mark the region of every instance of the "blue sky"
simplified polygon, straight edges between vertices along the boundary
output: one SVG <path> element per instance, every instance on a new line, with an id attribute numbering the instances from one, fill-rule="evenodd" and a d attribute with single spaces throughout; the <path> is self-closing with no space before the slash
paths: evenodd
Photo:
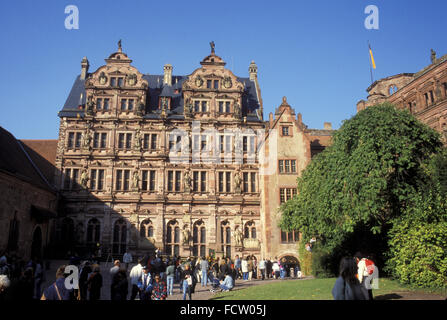
<path id="1" fill-rule="evenodd" d="M 0 71 L 0 92 L 1 102 L 0 125 L 21 139 L 57 139 L 59 122 L 57 112 L 62 108 L 75 78 L 80 72 L 80 62 L 83 56 L 88 56 L 91 72 L 105 63 L 104 59 L 117 48 L 117 40 L 122 39 L 123 50 L 133 61 L 133 65 L 144 73 L 161 74 L 165 63 L 172 63 L 175 74 L 190 74 L 210 51 L 209 43 L 212 39 L 216 44 L 216 51 L 227 63 L 227 67 L 240 77 L 247 77 L 250 60 L 256 60 L 263 98 L 265 119 L 280 104 L 283 96 L 287 96 L 289 104 L 303 115 L 303 121 L 311 128 L 322 128 L 324 122 L 332 122 L 334 128 L 355 114 L 357 101 L 366 98 L 366 88 L 371 84 L 367 41 L 371 42 L 377 67 L 373 74 L 376 79 L 403 72 L 416 72 L 430 63 L 430 47 L 440 55 L 447 54 L 447 43 L 445 39 L 447 2 L 442 0 L 408 1 L 400 0 L 278 1 L 148 1 L 78 1 L 74 0 L 32 1 L 2 1 L 0 12 Z M 368 30 L 364 27 L 365 7 L 372 4 L 379 8 L 379 30 Z M 73 4 L 79 8 L 79 30 L 65 30 L 65 6 Z"/>

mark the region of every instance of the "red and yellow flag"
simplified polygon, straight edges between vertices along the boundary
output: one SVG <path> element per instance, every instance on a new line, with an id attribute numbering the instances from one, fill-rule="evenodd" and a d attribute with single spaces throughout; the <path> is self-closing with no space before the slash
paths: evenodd
<path id="1" fill-rule="evenodd" d="M 369 51 L 372 65 L 373 69 L 376 69 L 375 61 L 373 55 L 370 45 L 369 46 Z"/>

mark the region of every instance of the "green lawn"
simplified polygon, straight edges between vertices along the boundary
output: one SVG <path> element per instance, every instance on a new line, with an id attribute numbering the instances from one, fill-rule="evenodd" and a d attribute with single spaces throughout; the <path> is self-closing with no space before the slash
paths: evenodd
<path id="1" fill-rule="evenodd" d="M 226 300 L 333 300 L 331 292 L 336 279 L 331 277 L 328 279 L 291 280 L 272 280 L 270 284 L 259 285 L 243 289 L 237 289 L 233 291 L 222 293 L 218 293 L 211 299 Z M 373 296 L 376 297 L 382 295 L 390 294 L 400 292 L 415 292 L 416 290 L 405 287 L 401 285 L 396 281 L 384 278 L 380 278 L 379 289 L 373 291 Z M 428 291 L 417 290 L 423 293 Z"/>

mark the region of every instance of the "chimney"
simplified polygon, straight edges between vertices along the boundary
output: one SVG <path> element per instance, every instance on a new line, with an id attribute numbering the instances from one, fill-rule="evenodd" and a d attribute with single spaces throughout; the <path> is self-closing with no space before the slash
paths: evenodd
<path id="1" fill-rule="evenodd" d="M 83 57 L 83 58 L 81 62 L 81 73 L 80 78 L 81 80 L 85 80 L 88 72 L 89 67 L 89 63 L 86 57 Z"/>
<path id="2" fill-rule="evenodd" d="M 271 111 L 269 114 L 269 127 L 272 128 L 273 124 L 273 115 Z"/>
<path id="3" fill-rule="evenodd" d="M 324 130 L 332 130 L 332 124 L 329 122 L 324 122 Z"/>
<path id="4" fill-rule="evenodd" d="M 298 123 L 302 124 L 302 114 L 300 113 L 298 113 L 297 117 Z"/>
<path id="5" fill-rule="evenodd" d="M 249 79 L 252 81 L 254 81 L 257 77 L 258 68 L 254 61 L 253 60 L 250 64 L 249 69 Z"/>
<path id="6" fill-rule="evenodd" d="M 172 65 L 168 64 L 166 64 L 163 69 L 164 71 L 164 75 L 163 84 L 166 84 L 170 86 L 172 85 L 172 72 L 173 68 Z"/>

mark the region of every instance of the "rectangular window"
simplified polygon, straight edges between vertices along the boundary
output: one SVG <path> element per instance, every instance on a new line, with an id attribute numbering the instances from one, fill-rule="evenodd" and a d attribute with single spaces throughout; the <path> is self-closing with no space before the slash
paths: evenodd
<path id="1" fill-rule="evenodd" d="M 127 109 L 129 110 L 133 110 L 134 104 L 134 99 L 130 99 L 129 98 L 128 103 Z"/>
<path id="2" fill-rule="evenodd" d="M 116 190 L 119 191 L 122 189 L 122 172 L 123 174 L 122 170 L 117 170 L 116 173 Z"/>
<path id="3" fill-rule="evenodd" d="M 243 152 L 246 153 L 248 149 L 247 146 L 247 142 L 248 138 L 247 136 L 243 136 Z"/>
<path id="4" fill-rule="evenodd" d="M 97 186 L 97 190 L 99 191 L 103 190 L 104 186 L 104 169 L 99 169 L 98 171 Z"/>
<path id="5" fill-rule="evenodd" d="M 99 148 L 99 142 L 100 134 L 98 133 L 94 133 L 93 146 L 93 148 Z"/>
<path id="6" fill-rule="evenodd" d="M 199 151 L 199 140 L 200 136 L 198 135 L 194 135 L 193 138 L 193 151 Z"/>
<path id="7" fill-rule="evenodd" d="M 285 136 L 289 136 L 289 127 L 287 126 L 282 126 L 282 135 Z"/>
<path id="8" fill-rule="evenodd" d="M 224 111 L 224 103 L 223 101 L 219 101 L 218 105 L 219 103 L 219 113 L 223 113 Z"/>
<path id="9" fill-rule="evenodd" d="M 207 88 L 210 89 L 212 88 L 212 80 L 207 80 Z"/>
<path id="10" fill-rule="evenodd" d="M 297 192 L 296 188 L 280 188 L 280 202 L 281 204 L 289 200 L 294 196 L 298 193 Z"/>
<path id="11" fill-rule="evenodd" d="M 226 192 L 231 192 L 231 172 L 226 172 Z"/>
<path id="12" fill-rule="evenodd" d="M 194 108 L 195 112 L 200 112 L 200 101 L 194 101 Z"/>
<path id="13" fill-rule="evenodd" d="M 255 138 L 254 136 L 250 136 L 249 151 L 252 155 L 255 151 Z"/>
<path id="14" fill-rule="evenodd" d="M 256 174 L 257 173 L 253 172 L 251 174 L 250 172 L 251 180 L 250 178 L 251 186 L 251 192 L 256 192 Z"/>
<path id="15" fill-rule="evenodd" d="M 65 169 L 64 180 L 64 184 L 63 188 L 66 189 L 70 189 L 71 175 L 71 169 Z"/>
<path id="16" fill-rule="evenodd" d="M 207 149 L 207 136 L 203 135 L 201 137 L 201 149 L 202 151 L 206 151 Z"/>
<path id="17" fill-rule="evenodd" d="M 106 148 L 107 134 L 108 133 L 101 133 L 100 148 Z"/>
<path id="18" fill-rule="evenodd" d="M 193 174 L 193 190 L 194 192 L 198 192 L 199 191 L 198 187 L 199 189 L 199 173 L 198 171 L 194 171 Z"/>
<path id="19" fill-rule="evenodd" d="M 228 135 L 225 137 L 226 141 L 225 152 L 232 152 L 231 138 L 232 137 Z"/>
<path id="20" fill-rule="evenodd" d="M 288 173 L 290 172 L 290 161 L 288 160 L 286 160 L 284 161 L 285 165 L 285 172 Z"/>
<path id="21" fill-rule="evenodd" d="M 219 87 L 219 81 L 218 80 L 214 80 L 214 89 L 218 89 Z"/>
<path id="22" fill-rule="evenodd" d="M 119 78 L 118 79 L 118 86 L 121 87 L 123 86 L 123 78 L 121 77 Z"/>
<path id="23" fill-rule="evenodd" d="M 75 137 L 75 147 L 78 148 L 80 147 L 82 137 L 82 133 L 78 132 L 76 132 Z"/>
<path id="24" fill-rule="evenodd" d="M 222 152 L 224 152 L 224 135 L 220 135 L 219 138 L 220 142 L 220 146 L 218 147 L 220 147 L 219 151 Z"/>
<path id="25" fill-rule="evenodd" d="M 201 173 L 201 192 L 206 192 L 206 173 L 207 172 L 203 171 Z"/>
<path id="26" fill-rule="evenodd" d="M 79 182 L 79 169 L 72 169 L 72 172 L 71 185 L 70 189 L 79 189 L 78 180 Z"/>
<path id="27" fill-rule="evenodd" d="M 279 167 L 279 173 L 283 173 L 284 171 L 284 160 L 279 160 L 278 169 Z"/>
<path id="28" fill-rule="evenodd" d="M 147 150 L 149 149 L 150 135 L 151 134 L 144 134 L 143 137 L 143 149 Z"/>
<path id="29" fill-rule="evenodd" d="M 109 110 L 109 100 L 111 99 L 107 98 L 104 98 L 103 110 Z"/>
<path id="30" fill-rule="evenodd" d="M 127 133 L 126 136 L 126 149 L 130 149 L 131 147 L 132 135 L 131 133 Z"/>
<path id="31" fill-rule="evenodd" d="M 207 101 L 202 101 L 201 104 L 202 110 L 200 111 L 204 112 L 207 112 Z"/>
<path id="32" fill-rule="evenodd" d="M 181 183 L 181 171 L 176 171 L 175 174 L 175 191 L 180 191 L 181 187 L 180 189 Z"/>
<path id="33" fill-rule="evenodd" d="M 280 188 L 280 202 L 281 204 L 285 202 L 285 190 L 284 188 Z"/>
<path id="34" fill-rule="evenodd" d="M 116 77 L 111 77 L 110 81 L 110 85 L 113 87 L 117 86 L 116 85 Z"/>
<path id="35" fill-rule="evenodd" d="M 148 172 L 147 170 L 143 170 L 142 173 L 142 190 L 147 190 L 148 188 Z"/>
<path id="36" fill-rule="evenodd" d="M 157 134 L 152 134 L 151 137 L 151 149 L 154 150 L 157 148 Z"/>
<path id="37" fill-rule="evenodd" d="M 296 160 L 291 160 L 291 172 L 296 173 Z"/>
<path id="38" fill-rule="evenodd" d="M 149 179 L 150 177 L 149 184 L 149 190 L 151 191 L 155 191 L 155 182 L 156 172 L 155 170 L 151 170 L 150 173 Z"/>
<path id="39" fill-rule="evenodd" d="M 127 100 L 126 99 L 122 99 L 121 102 L 121 110 L 126 110 L 126 102 Z"/>
<path id="40" fill-rule="evenodd" d="M 118 142 L 118 147 L 119 149 L 123 149 L 124 147 L 124 133 L 119 133 Z"/>
<path id="41" fill-rule="evenodd" d="M 219 172 L 218 177 L 219 175 L 219 192 L 224 192 L 224 172 Z"/>
<path id="42" fill-rule="evenodd" d="M 230 102 L 226 101 L 228 102 L 225 102 L 225 111 L 226 113 L 230 113 Z"/>
<path id="43" fill-rule="evenodd" d="M 101 98 L 97 98 L 96 108 L 97 110 L 101 110 L 102 108 L 102 103 L 103 99 Z"/>
<path id="44" fill-rule="evenodd" d="M 287 233 L 285 231 L 281 231 L 281 242 L 286 243 L 287 241 Z"/>
<path id="45" fill-rule="evenodd" d="M 244 172 L 243 175 L 243 188 L 244 192 L 248 193 L 249 191 L 248 185 L 249 185 L 248 177 L 248 173 L 246 172 Z"/>
<path id="46" fill-rule="evenodd" d="M 425 93 L 424 95 L 425 99 L 425 103 L 427 107 L 429 104 L 429 98 L 428 93 Z"/>
<path id="47" fill-rule="evenodd" d="M 74 144 L 74 132 L 69 132 L 68 136 L 67 147 L 68 148 L 73 148 Z"/>
<path id="48" fill-rule="evenodd" d="M 96 177 L 97 171 L 96 169 L 92 169 L 91 171 L 90 178 L 90 189 L 92 190 L 96 190 L 97 176 Z"/>
<path id="49" fill-rule="evenodd" d="M 174 172 L 172 171 L 168 171 L 168 191 L 173 191 L 173 176 Z"/>
<path id="50" fill-rule="evenodd" d="M 129 184 L 130 174 L 130 170 L 124 170 L 123 186 L 123 190 L 129 190 Z"/>

